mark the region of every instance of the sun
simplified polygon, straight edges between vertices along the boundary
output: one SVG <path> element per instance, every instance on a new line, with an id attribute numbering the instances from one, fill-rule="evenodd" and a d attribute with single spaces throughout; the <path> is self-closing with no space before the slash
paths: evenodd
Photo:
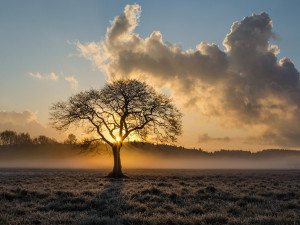
<path id="1" fill-rule="evenodd" d="M 119 143 L 121 140 L 122 139 L 118 136 L 117 135 L 116 139 Z"/>

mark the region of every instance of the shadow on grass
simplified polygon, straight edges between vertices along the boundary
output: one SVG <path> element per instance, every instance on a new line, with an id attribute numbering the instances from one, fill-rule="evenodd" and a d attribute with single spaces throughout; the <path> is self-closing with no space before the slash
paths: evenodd
<path id="1" fill-rule="evenodd" d="M 95 224 L 118 224 L 119 219 L 122 213 L 122 209 L 126 203 L 125 199 L 122 193 L 124 186 L 124 179 L 112 179 L 106 178 L 108 182 L 104 185 L 104 189 L 90 202 L 91 210 L 89 210 L 88 214 L 85 218 L 80 221 L 80 225 Z"/>

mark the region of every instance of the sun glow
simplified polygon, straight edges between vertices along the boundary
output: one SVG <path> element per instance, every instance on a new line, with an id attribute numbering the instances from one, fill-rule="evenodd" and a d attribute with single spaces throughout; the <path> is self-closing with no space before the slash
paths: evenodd
<path id="1" fill-rule="evenodd" d="M 122 139 L 118 136 L 117 135 L 116 139 L 119 143 L 121 140 Z"/>

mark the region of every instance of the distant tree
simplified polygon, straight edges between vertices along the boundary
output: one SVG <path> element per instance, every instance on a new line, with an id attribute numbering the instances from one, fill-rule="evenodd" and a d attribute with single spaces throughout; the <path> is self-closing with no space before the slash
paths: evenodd
<path id="1" fill-rule="evenodd" d="M 32 140 L 29 134 L 30 133 L 21 133 L 19 134 L 18 134 L 16 139 L 16 141 L 17 139 L 16 144 L 23 145 L 32 144 Z"/>
<path id="2" fill-rule="evenodd" d="M 3 145 L 12 145 L 16 144 L 17 138 L 17 133 L 14 131 L 8 130 L 3 131 L 0 135 L 1 141 Z"/>
<path id="3" fill-rule="evenodd" d="M 52 144 L 57 143 L 55 140 L 43 135 L 41 135 L 33 139 L 33 143 L 35 144 L 39 144 L 43 145 L 48 144 Z"/>
<path id="4" fill-rule="evenodd" d="M 34 139 L 33 137 L 32 143 L 36 145 L 37 144 L 39 144 L 38 138 L 36 136 Z"/>
<path id="5" fill-rule="evenodd" d="M 66 144 L 71 144 L 72 145 L 77 143 L 77 139 L 75 135 L 73 134 L 69 134 L 68 137 L 64 142 Z"/>
<path id="6" fill-rule="evenodd" d="M 111 146 L 114 158 L 114 166 L 112 171 L 107 177 L 119 178 L 124 176 L 121 167 L 120 152 L 123 142 L 130 136 L 138 137 L 145 141 L 150 134 L 156 137 L 159 142 L 176 141 L 176 136 L 181 134 L 182 127 L 181 122 L 182 115 L 179 111 L 173 104 L 170 98 L 161 93 L 157 93 L 154 89 L 143 82 L 133 79 L 123 79 L 107 83 L 102 90 L 91 90 L 81 92 L 72 96 L 67 101 L 54 103 L 51 108 L 51 120 L 54 127 L 59 130 L 69 128 L 70 125 L 81 125 L 87 127 L 89 132 L 96 132 L 98 138 L 89 141 L 101 140 Z"/>

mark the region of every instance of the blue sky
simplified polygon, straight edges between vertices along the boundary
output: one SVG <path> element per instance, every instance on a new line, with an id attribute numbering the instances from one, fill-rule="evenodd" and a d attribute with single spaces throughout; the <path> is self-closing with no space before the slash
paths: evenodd
<path id="1" fill-rule="evenodd" d="M 234 21 L 241 21 L 245 16 L 249 16 L 253 13 L 267 12 L 273 21 L 273 30 L 277 37 L 270 42 L 278 45 L 280 52 L 277 58 L 288 57 L 293 61 L 296 68 L 300 69 L 300 33 L 299 26 L 300 16 L 299 12 L 300 6 L 300 1 L 179 1 L 76 1 L 72 0 L 32 1 L 11 1 L 0 0 L 0 110 L 20 112 L 27 110 L 37 114 L 37 119 L 41 124 L 46 125 L 48 120 L 48 111 L 50 104 L 58 100 L 63 100 L 74 93 L 94 87 L 101 87 L 107 78 L 104 73 L 100 71 L 87 60 L 80 56 L 74 43 L 78 41 L 82 43 L 104 40 L 107 30 L 115 16 L 122 14 L 125 6 L 136 2 L 142 9 L 139 25 L 134 32 L 139 34 L 141 38 L 146 38 L 155 30 L 161 31 L 164 42 L 181 45 L 183 50 L 193 49 L 202 41 L 210 43 L 216 43 L 222 50 L 226 48 L 221 44 Z M 34 79 L 28 73 L 39 73 L 43 76 L 47 76 L 52 72 L 59 76 L 57 81 L 49 79 Z M 75 90 L 64 78 L 73 76 L 78 82 L 78 86 Z"/>

